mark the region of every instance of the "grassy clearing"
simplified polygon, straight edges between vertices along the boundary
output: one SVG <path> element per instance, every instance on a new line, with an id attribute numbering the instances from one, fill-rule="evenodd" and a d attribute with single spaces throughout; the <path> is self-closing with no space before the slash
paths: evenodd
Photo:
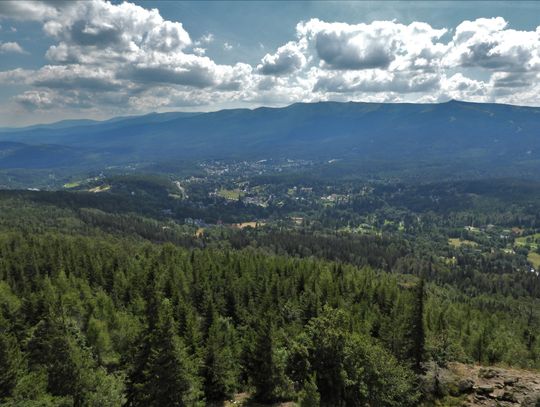
<path id="1" fill-rule="evenodd" d="M 111 189 L 111 186 L 109 185 L 102 185 L 100 186 L 99 186 L 89 189 L 89 192 L 98 193 L 107 191 Z"/>
<path id="2" fill-rule="evenodd" d="M 210 404 L 209 407 L 263 407 L 298 407 L 298 404 L 291 401 L 287 402 L 279 402 L 271 404 L 262 404 L 254 402 L 250 399 L 250 395 L 247 393 L 242 393 L 235 395 L 234 400 L 225 401 L 220 403 Z"/>
<path id="3" fill-rule="evenodd" d="M 217 195 L 224 198 L 228 200 L 237 200 L 243 196 L 243 192 L 239 189 L 225 189 L 223 188 L 218 191 L 217 190 Z"/>
<path id="4" fill-rule="evenodd" d="M 530 251 L 532 252 L 529 252 L 527 257 L 528 261 L 532 264 L 535 269 L 540 269 L 540 254 Z"/>
<path id="5" fill-rule="evenodd" d="M 520 238 L 516 238 L 515 243 L 518 246 L 529 246 L 533 251 L 537 250 L 540 244 L 537 242 L 540 242 L 540 233 L 538 233 L 533 235 L 518 237 Z"/>
<path id="6" fill-rule="evenodd" d="M 474 247 L 478 246 L 478 243 L 469 240 L 456 238 L 449 238 L 448 240 L 448 244 L 454 248 L 458 248 L 464 246 L 470 246 Z"/>
<path id="7" fill-rule="evenodd" d="M 72 182 L 66 183 L 63 185 L 64 188 L 69 189 L 75 188 L 80 186 L 82 182 L 76 181 Z"/>
<path id="8" fill-rule="evenodd" d="M 255 228 L 258 226 L 263 226 L 267 223 L 263 222 L 251 221 L 250 222 L 236 223 L 231 225 L 235 228 L 243 229 L 248 227 Z"/>

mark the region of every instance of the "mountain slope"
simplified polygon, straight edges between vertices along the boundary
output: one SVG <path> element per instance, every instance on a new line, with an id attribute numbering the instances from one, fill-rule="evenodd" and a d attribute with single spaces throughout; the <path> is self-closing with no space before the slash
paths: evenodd
<path id="1" fill-rule="evenodd" d="M 183 114 L 167 113 L 125 118 L 103 122 L 55 126 L 35 126 L 26 129 L 6 130 L 0 133 L 0 140 L 33 144 L 52 144 L 65 146 L 77 150 L 87 165 L 119 165 L 131 162 L 155 162 L 174 159 L 224 159 L 297 158 L 323 160 L 334 158 L 399 163 L 429 162 L 433 163 L 474 162 L 484 165 L 495 160 L 505 166 L 524 162 L 536 165 L 540 150 L 540 108 L 520 107 L 505 105 L 468 103 L 452 101 L 440 104 L 392 104 L 323 102 L 311 104 L 296 104 L 283 108 L 238 109 L 198 114 Z M 52 155 L 50 166 L 55 165 Z"/>

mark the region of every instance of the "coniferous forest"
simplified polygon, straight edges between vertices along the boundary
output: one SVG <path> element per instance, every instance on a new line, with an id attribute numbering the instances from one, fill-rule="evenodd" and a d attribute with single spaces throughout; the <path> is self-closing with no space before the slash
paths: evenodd
<path id="1" fill-rule="evenodd" d="M 540 407 L 540 1 L 503 1 L 219 0 L 0 0 L 0 407 Z"/>
<path id="2" fill-rule="evenodd" d="M 288 227 L 278 223 L 246 228 L 205 225 L 203 234 L 196 226 L 175 222 L 168 212 L 152 212 L 146 183 L 135 195 L 122 191 L 129 179 L 122 179 L 123 184 L 99 196 L 82 192 L 3 192 L 0 201 L 0 366 L 0 401 L 5 406 L 185 406 L 221 405 L 242 395 L 250 405 L 294 402 L 301 406 L 416 406 L 460 400 L 460 394 L 440 388 L 438 372 L 454 362 L 538 370 L 540 366 L 538 275 L 520 270 L 520 258 L 472 251 L 468 246 L 441 249 L 437 243 L 441 230 L 457 230 L 438 219 L 436 207 L 424 212 L 412 205 L 407 219 L 413 212 L 424 218 L 424 231 L 416 230 L 414 239 L 382 226 L 381 233 L 343 233 L 324 225 L 325 211 L 338 209 L 312 210 L 312 226 Z M 377 208 L 356 210 L 351 206 L 350 217 L 376 214 Z M 452 208 L 454 223 L 470 209 Z M 152 183 L 152 197 L 163 186 Z M 504 216 L 490 206 L 490 217 Z M 243 217 L 243 208 L 231 209 Z M 224 199 L 215 205 L 231 206 Z M 531 221 L 524 208 L 522 218 Z"/>

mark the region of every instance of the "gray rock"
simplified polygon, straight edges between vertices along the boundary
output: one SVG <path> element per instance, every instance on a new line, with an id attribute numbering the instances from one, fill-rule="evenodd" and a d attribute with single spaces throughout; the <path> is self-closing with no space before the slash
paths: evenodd
<path id="1" fill-rule="evenodd" d="M 508 386 L 512 386 L 518 382 L 519 380 L 519 378 L 515 377 L 509 377 L 511 378 L 506 378 L 504 381 L 504 385 Z"/>
<path id="2" fill-rule="evenodd" d="M 518 401 L 514 393 L 510 391 L 505 391 L 497 398 L 502 401 L 506 401 L 510 402 L 515 403 Z"/>
<path id="3" fill-rule="evenodd" d="M 476 388 L 476 392 L 479 394 L 484 395 L 488 395 L 494 391 L 494 387 L 489 385 L 481 385 Z"/>
<path id="4" fill-rule="evenodd" d="M 473 391 L 474 384 L 474 380 L 473 380 L 469 378 L 465 378 L 467 379 L 463 379 L 458 382 L 458 389 L 460 394 L 462 394 L 469 393 Z"/>
<path id="5" fill-rule="evenodd" d="M 524 398 L 521 404 L 522 407 L 540 407 L 540 393 L 536 393 L 527 396 Z"/>
<path id="6" fill-rule="evenodd" d="M 481 368 L 478 374 L 479 377 L 487 379 L 491 379 L 497 377 L 499 374 L 496 370 L 488 368 Z"/>

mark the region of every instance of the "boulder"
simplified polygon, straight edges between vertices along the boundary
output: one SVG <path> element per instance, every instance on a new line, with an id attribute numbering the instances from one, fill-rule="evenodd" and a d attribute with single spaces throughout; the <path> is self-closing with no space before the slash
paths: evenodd
<path id="1" fill-rule="evenodd" d="M 481 395 L 488 395 L 494 392 L 494 387 L 490 385 L 481 385 L 476 388 L 476 392 Z"/>
<path id="2" fill-rule="evenodd" d="M 505 386 L 512 386 L 516 384 L 519 380 L 519 378 L 515 377 L 507 377 L 509 378 L 505 378 L 503 383 L 504 383 Z"/>
<path id="3" fill-rule="evenodd" d="M 521 404 L 522 407 L 540 407 L 540 393 L 535 393 L 533 394 L 527 395 L 523 400 Z"/>
<path id="4" fill-rule="evenodd" d="M 470 378 L 466 378 L 461 380 L 458 382 L 458 390 L 460 394 L 465 394 L 470 393 L 473 391 L 474 385 L 474 380 Z"/>
<path id="5" fill-rule="evenodd" d="M 511 402 L 513 403 L 517 403 L 518 401 L 515 395 L 512 391 L 504 391 L 502 394 L 497 397 L 498 400 Z"/>
<path id="6" fill-rule="evenodd" d="M 481 378 L 487 379 L 491 379 L 499 376 L 499 374 L 495 369 L 487 368 L 481 368 L 478 373 L 478 376 Z"/>

